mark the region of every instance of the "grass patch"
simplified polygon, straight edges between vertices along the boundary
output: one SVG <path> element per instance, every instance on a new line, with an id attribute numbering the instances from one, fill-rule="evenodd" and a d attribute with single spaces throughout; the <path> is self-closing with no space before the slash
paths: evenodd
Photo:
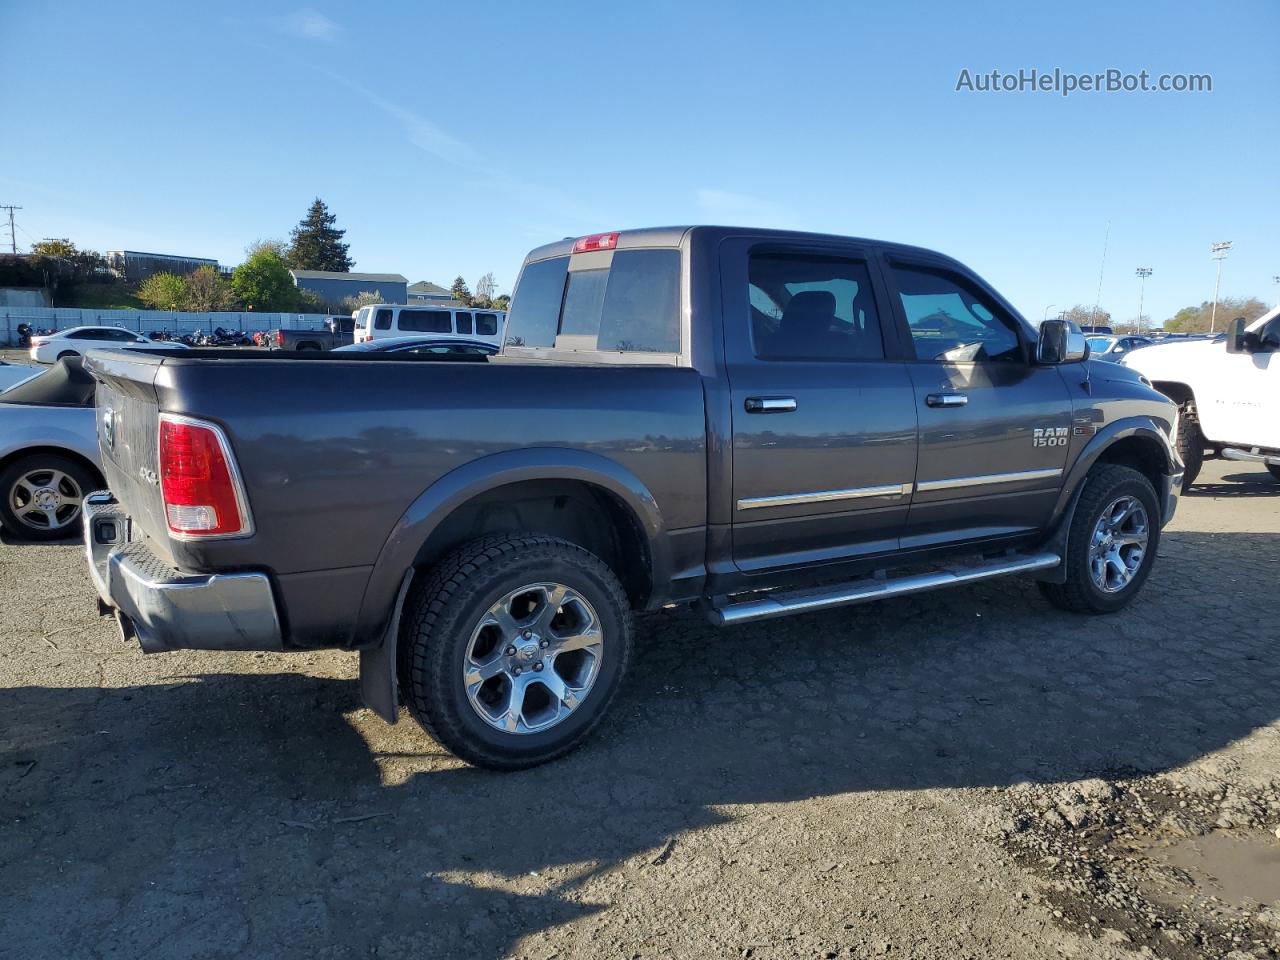
<path id="1" fill-rule="evenodd" d="M 73 288 L 57 298 L 57 306 L 72 308 L 105 309 L 144 309 L 145 305 L 138 299 L 131 285 L 117 283 L 107 284 L 85 283 Z"/>

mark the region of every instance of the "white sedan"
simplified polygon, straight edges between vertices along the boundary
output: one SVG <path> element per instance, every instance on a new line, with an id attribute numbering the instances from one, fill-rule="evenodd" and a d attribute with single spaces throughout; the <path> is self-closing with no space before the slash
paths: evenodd
<path id="1" fill-rule="evenodd" d="M 37 362 L 51 364 L 64 357 L 78 357 L 93 349 L 133 349 L 138 348 L 179 350 L 188 349 L 185 345 L 166 341 L 154 341 L 120 327 L 98 326 L 84 326 L 67 329 L 53 334 L 32 336 L 30 357 Z"/>

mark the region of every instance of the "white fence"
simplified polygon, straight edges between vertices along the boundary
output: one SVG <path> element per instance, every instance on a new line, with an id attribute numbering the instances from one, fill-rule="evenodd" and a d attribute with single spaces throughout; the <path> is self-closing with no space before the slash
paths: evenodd
<path id="1" fill-rule="evenodd" d="M 219 327 L 232 331 L 256 332 L 277 329 L 323 329 L 327 314 L 238 312 L 210 312 L 204 313 L 146 310 L 74 308 L 13 307 L 0 306 L 0 345 L 17 346 L 19 324 L 28 324 L 34 331 L 51 330 L 56 331 L 84 325 L 118 326 L 145 335 L 165 330 L 175 333 L 210 332 Z"/>

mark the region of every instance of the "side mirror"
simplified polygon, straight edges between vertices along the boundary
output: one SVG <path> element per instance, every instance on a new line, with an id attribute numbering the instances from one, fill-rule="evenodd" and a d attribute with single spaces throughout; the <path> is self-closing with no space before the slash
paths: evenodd
<path id="1" fill-rule="evenodd" d="M 1245 331 L 1245 318 L 1241 316 L 1235 318 L 1228 327 L 1226 341 L 1226 351 L 1231 354 L 1237 354 L 1249 352 Z"/>
<path id="2" fill-rule="evenodd" d="M 1085 335 L 1072 329 L 1071 324 L 1061 320 L 1046 320 L 1041 324 L 1036 349 L 1036 359 L 1039 364 L 1052 365 L 1084 361 L 1089 355 L 1089 348 Z"/>

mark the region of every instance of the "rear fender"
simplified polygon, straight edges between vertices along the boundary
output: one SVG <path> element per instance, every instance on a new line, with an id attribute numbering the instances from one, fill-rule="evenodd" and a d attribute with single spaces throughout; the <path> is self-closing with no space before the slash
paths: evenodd
<path id="1" fill-rule="evenodd" d="M 398 703 L 395 669 L 399 622 L 420 550 L 440 524 L 472 498 L 502 486 L 533 480 L 580 481 L 593 484 L 617 496 L 639 522 L 649 545 L 650 576 L 655 595 L 666 594 L 671 572 L 670 550 L 664 535 L 665 528 L 656 499 L 638 478 L 619 464 L 601 455 L 569 448 L 532 448 L 499 453 L 461 465 L 428 487 L 403 514 L 383 546 L 371 574 L 361 604 L 356 636 L 361 652 L 361 686 L 365 704 L 389 722 L 395 722 Z"/>

